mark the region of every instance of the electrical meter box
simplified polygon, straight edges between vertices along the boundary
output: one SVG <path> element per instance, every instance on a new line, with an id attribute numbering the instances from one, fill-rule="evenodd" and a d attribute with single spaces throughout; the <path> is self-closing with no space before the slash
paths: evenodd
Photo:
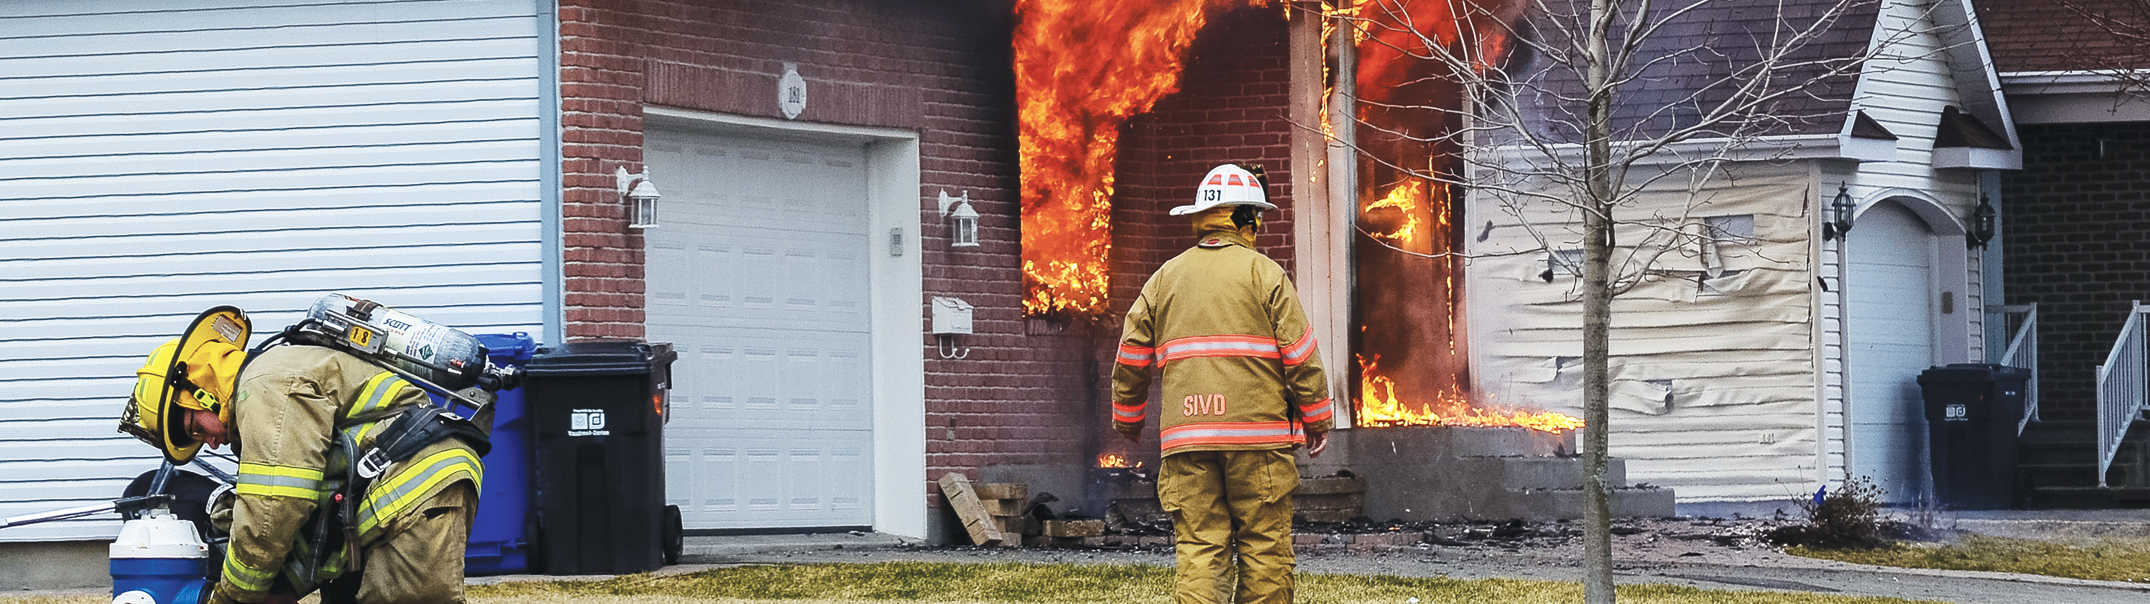
<path id="1" fill-rule="evenodd" d="M 937 335 L 969 335 L 973 333 L 972 323 L 973 311 L 972 305 L 960 299 L 945 297 L 934 297 L 932 301 L 932 334 Z"/>

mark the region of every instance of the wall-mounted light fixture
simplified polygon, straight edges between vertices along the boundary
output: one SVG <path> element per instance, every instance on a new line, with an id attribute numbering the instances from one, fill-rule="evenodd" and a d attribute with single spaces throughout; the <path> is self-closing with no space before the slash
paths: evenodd
<path id="1" fill-rule="evenodd" d="M 1979 203 L 1973 211 L 1969 221 L 1967 236 L 1967 243 L 1972 247 L 1984 247 L 1996 233 L 1996 211 L 1985 195 L 1981 193 Z"/>
<path id="2" fill-rule="evenodd" d="M 939 206 L 942 217 L 949 220 L 951 231 L 951 248 L 970 248 L 979 247 L 977 221 L 980 215 L 970 204 L 967 190 L 959 197 L 948 196 L 944 190 L 939 193 Z"/>
<path id="3" fill-rule="evenodd" d="M 1848 231 L 1852 228 L 1854 216 L 1856 212 L 1856 203 L 1848 193 L 1848 184 L 1840 183 L 1839 189 L 1829 206 L 1829 220 L 1823 224 L 1823 240 L 1842 239 L 1848 237 Z"/>
<path id="4" fill-rule="evenodd" d="M 628 207 L 628 227 L 634 229 L 644 229 L 658 227 L 656 203 L 661 196 L 650 179 L 646 167 L 643 172 L 631 174 L 623 166 L 616 170 L 616 190 Z"/>

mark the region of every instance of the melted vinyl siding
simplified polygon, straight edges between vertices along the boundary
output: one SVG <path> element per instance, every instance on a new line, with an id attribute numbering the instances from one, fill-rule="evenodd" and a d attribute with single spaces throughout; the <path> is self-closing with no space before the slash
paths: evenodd
<path id="1" fill-rule="evenodd" d="M 1737 179 L 1720 176 L 1689 193 L 1686 178 L 1668 178 L 1644 194 L 1621 221 L 1666 217 L 1665 228 L 1675 228 L 1683 212 L 1693 224 L 1705 216 L 1753 215 L 1755 241 L 1725 246 L 1725 267 L 1742 273 L 1710 281 L 1719 293 L 1703 292 L 1693 278 L 1702 261 L 1685 249 L 1660 256 L 1657 267 L 1681 272 L 1682 277 L 1656 280 L 1614 299 L 1611 331 L 1612 453 L 1627 460 L 1629 481 L 1674 487 L 1681 501 L 1780 499 L 1811 490 L 1817 474 L 1812 301 L 1806 200 L 1812 181 L 1804 163 L 1737 165 Z M 1570 213 L 1543 206 L 1517 219 L 1480 194 L 1472 198 L 1473 223 L 1494 222 L 1487 239 L 1474 243 L 1468 272 L 1475 374 L 1480 391 L 1497 401 L 1575 411 L 1580 405 L 1580 291 L 1576 277 L 1561 275 L 1550 284 L 1538 278 L 1546 257 L 1522 223 L 1534 224 L 1557 247 L 1579 250 L 1579 225 Z M 1618 240 L 1634 246 L 1650 235 L 1646 227 L 1623 224 Z"/>
<path id="2" fill-rule="evenodd" d="M 1891 189 L 1920 192 L 1939 200 L 1958 221 L 1975 207 L 1979 193 L 1976 172 L 1969 170 L 1937 170 L 1931 166 L 1932 148 L 1943 107 L 1963 104 L 1945 49 L 1926 13 L 1931 3 L 1925 0 L 1889 0 L 1876 41 L 1890 43 L 1882 49 L 1883 58 L 1869 62 L 1854 103 L 1899 137 L 1894 161 L 1858 163 L 1855 168 L 1825 163 L 1821 186 L 1811 202 L 1822 208 L 1835 196 L 1834 183 L 1847 183 L 1853 199 L 1867 200 Z M 1845 334 L 1840 276 L 1844 273 L 1839 243 L 1823 243 L 1820 270 L 1833 289 L 1821 294 L 1822 313 L 1824 441 L 1822 450 L 1831 483 L 1847 477 L 1845 394 L 1848 383 L 1843 366 Z M 1982 254 L 1967 253 L 1968 286 L 1961 294 L 1956 315 L 1969 322 L 1969 359 L 1984 360 Z"/>
<path id="3" fill-rule="evenodd" d="M 113 431 L 139 359 L 208 305 L 234 304 L 250 312 L 261 335 L 291 323 L 320 293 L 343 290 L 475 332 L 541 331 L 539 33 L 535 2 L 509 1 L 291 3 L 197 0 L 0 3 L 0 517 L 69 506 L 114 497 L 129 478 L 155 466 L 154 451 Z M 8 529 L 0 541 L 109 538 L 118 523 L 99 519 Z"/>

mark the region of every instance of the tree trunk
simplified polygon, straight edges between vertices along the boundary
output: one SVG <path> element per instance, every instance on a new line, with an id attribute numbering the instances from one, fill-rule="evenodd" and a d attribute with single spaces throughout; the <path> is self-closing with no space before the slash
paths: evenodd
<path id="1" fill-rule="evenodd" d="M 1585 496 L 1584 579 L 1586 601 L 1593 604 L 1615 602 L 1611 555 L 1608 471 L 1609 333 L 1611 290 L 1610 257 L 1614 248 L 1613 187 L 1610 169 L 1611 95 L 1607 38 L 1614 9 L 1611 0 L 1591 0 L 1590 29 L 1585 40 L 1586 84 L 1589 95 L 1585 131 L 1584 173 L 1588 200 L 1584 202 L 1583 345 L 1585 431 L 1583 446 Z"/>

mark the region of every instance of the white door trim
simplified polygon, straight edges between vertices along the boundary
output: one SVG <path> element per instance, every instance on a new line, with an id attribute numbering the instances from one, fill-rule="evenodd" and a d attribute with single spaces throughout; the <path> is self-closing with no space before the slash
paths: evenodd
<path id="1" fill-rule="evenodd" d="M 873 527 L 876 532 L 921 539 L 926 536 L 927 501 L 920 491 L 926 483 L 925 452 L 924 358 L 918 329 L 923 299 L 919 159 L 919 134 L 907 130 L 797 122 L 658 106 L 644 106 L 645 125 L 669 125 L 710 132 L 767 135 L 783 135 L 852 140 L 865 143 L 869 216 L 870 260 L 873 434 Z M 662 186 L 663 174 L 651 175 Z M 891 233 L 901 240 L 891 243 Z"/>

